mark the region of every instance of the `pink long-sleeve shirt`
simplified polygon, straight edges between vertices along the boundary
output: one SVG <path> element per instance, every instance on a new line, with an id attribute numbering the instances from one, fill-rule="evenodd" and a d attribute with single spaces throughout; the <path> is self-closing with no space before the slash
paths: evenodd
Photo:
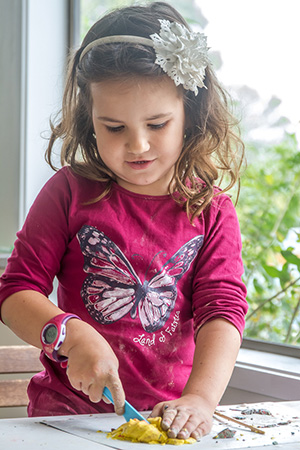
<path id="1" fill-rule="evenodd" d="M 210 207 L 191 225 L 184 210 L 169 195 L 159 196 L 140 195 L 128 191 L 114 183 L 110 194 L 99 202 L 87 204 L 102 192 L 104 185 L 73 174 L 69 168 L 63 168 L 49 180 L 39 194 L 28 215 L 22 230 L 18 233 L 15 247 L 0 284 L 0 305 L 8 296 L 21 290 L 35 290 L 47 296 L 51 293 L 54 276 L 58 278 L 57 303 L 64 311 L 77 314 L 96 329 L 108 341 L 120 361 L 119 373 L 127 399 L 139 410 L 151 410 L 156 403 L 180 397 L 191 370 L 195 345 L 194 336 L 198 329 L 209 320 L 224 318 L 233 324 L 242 335 L 247 308 L 245 287 L 241 280 L 243 270 L 240 232 L 235 210 L 229 197 L 223 194 L 216 197 Z M 28 390 L 30 401 L 28 413 L 34 416 L 104 412 L 111 411 L 111 405 L 91 403 L 86 395 L 72 388 L 64 371 L 58 363 L 50 361 L 42 351 L 41 359 L 46 371 L 33 377 Z"/>

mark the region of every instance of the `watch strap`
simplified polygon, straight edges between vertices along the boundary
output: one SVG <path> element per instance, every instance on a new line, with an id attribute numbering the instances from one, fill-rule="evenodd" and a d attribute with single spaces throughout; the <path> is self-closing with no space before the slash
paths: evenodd
<path id="1" fill-rule="evenodd" d="M 58 352 L 65 339 L 66 335 L 66 322 L 72 318 L 76 318 L 81 320 L 79 316 L 71 313 L 63 313 L 54 317 L 47 322 L 44 326 L 41 332 L 40 338 L 44 352 L 48 358 L 53 361 L 61 363 L 61 367 L 66 367 L 66 362 L 68 359 L 66 356 L 58 355 Z M 57 336 L 54 342 L 50 344 L 46 342 L 45 338 L 45 334 L 48 328 L 54 325 L 57 329 Z"/>

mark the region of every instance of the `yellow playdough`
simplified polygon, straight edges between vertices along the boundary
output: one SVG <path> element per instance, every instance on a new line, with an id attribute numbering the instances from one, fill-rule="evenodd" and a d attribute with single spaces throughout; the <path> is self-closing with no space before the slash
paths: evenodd
<path id="1" fill-rule="evenodd" d="M 166 431 L 162 430 L 161 425 L 161 417 L 154 418 L 149 418 L 148 420 L 150 424 L 145 421 L 136 419 L 132 419 L 122 425 L 116 429 L 107 434 L 108 439 L 109 438 L 134 442 L 153 444 L 162 444 L 160 445 L 169 444 L 174 445 L 191 444 L 197 441 L 193 438 L 184 439 L 174 438 L 169 438 Z"/>

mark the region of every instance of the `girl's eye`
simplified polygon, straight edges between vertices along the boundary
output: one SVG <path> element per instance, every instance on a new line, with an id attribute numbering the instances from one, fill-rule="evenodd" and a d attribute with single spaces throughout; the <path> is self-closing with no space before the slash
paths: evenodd
<path id="1" fill-rule="evenodd" d="M 157 130 L 164 128 L 167 124 L 169 122 L 163 122 L 165 123 L 157 124 L 151 124 L 148 126 L 152 129 Z"/>
<path id="2" fill-rule="evenodd" d="M 124 127 L 123 126 L 119 126 L 115 127 L 106 126 L 107 130 L 112 133 L 116 133 L 122 131 Z"/>
<path id="3" fill-rule="evenodd" d="M 106 125 L 106 129 L 111 133 L 116 133 L 121 132 L 124 128 L 124 126 L 122 125 L 115 127 L 113 127 Z M 148 127 L 154 130 L 159 130 L 163 128 L 167 125 L 167 122 L 163 122 L 165 123 L 157 124 L 151 124 L 147 125 L 150 126 Z"/>

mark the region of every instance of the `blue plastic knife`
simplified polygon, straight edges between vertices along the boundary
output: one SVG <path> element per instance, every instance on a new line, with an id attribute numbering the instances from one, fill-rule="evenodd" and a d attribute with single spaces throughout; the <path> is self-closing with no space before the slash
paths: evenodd
<path id="1" fill-rule="evenodd" d="M 127 422 L 128 421 L 131 419 L 135 419 L 143 420 L 149 423 L 132 405 L 125 400 L 125 410 L 123 415 Z M 110 391 L 106 386 L 103 391 L 103 395 L 109 400 L 110 400 L 113 405 L 114 403 L 114 402 Z"/>

